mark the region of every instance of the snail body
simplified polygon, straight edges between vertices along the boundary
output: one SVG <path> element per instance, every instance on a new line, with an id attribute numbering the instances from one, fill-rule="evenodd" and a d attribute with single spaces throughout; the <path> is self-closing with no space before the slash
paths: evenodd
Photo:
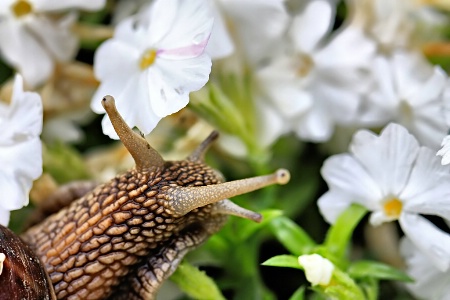
<path id="1" fill-rule="evenodd" d="M 285 184 L 289 179 L 289 173 L 285 170 L 279 170 L 274 174 L 223 183 L 222 176 L 204 163 L 203 157 L 210 144 L 216 139 L 217 133 L 213 132 L 187 159 L 180 161 L 165 161 L 143 138 L 128 127 L 117 111 L 112 96 L 107 96 L 101 101 L 118 135 L 135 160 L 136 167 L 95 188 L 59 211 L 27 230 L 21 237 L 40 261 L 42 266 L 52 285 L 48 290 L 51 299 L 153 299 L 162 283 L 171 275 L 187 252 L 201 244 L 224 225 L 229 215 L 236 215 L 256 221 L 262 220 L 259 214 L 238 206 L 226 198 L 255 190 L 273 183 Z M 3 278 L 0 274 L 0 287 Z"/>

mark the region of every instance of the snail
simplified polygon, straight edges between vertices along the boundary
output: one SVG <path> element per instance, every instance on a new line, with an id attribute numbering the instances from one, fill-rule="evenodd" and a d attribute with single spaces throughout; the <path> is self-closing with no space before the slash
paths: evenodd
<path id="1" fill-rule="evenodd" d="M 204 163 L 204 155 L 210 145 L 218 136 L 217 132 L 211 133 L 188 158 L 180 161 L 164 161 L 160 154 L 150 146 L 144 138 L 129 127 L 117 111 L 113 96 L 104 96 L 102 103 L 119 137 L 135 161 L 136 167 L 94 188 L 85 188 L 82 193 L 60 193 L 63 198 L 73 194 L 75 199 L 60 201 L 66 206 L 24 232 L 19 240 L 15 235 L 14 242 L 30 262 L 37 264 L 32 269 L 27 265 L 20 266 L 18 280 L 28 280 L 32 273 L 39 285 L 31 286 L 24 284 L 30 289 L 36 289 L 29 296 L 7 297 L 5 293 L 13 288 L 5 275 L 15 271 L 10 268 L 19 252 L 4 250 L 10 245 L 2 239 L 0 251 L 6 255 L 3 273 L 0 277 L 0 299 L 154 299 L 162 283 L 174 272 L 186 253 L 200 245 L 224 225 L 229 214 L 260 222 L 261 215 L 243 208 L 231 202 L 228 198 L 274 184 L 286 184 L 289 180 L 289 171 L 281 169 L 272 174 L 228 182 L 224 182 L 220 174 Z M 14 235 L 6 228 L 2 227 L 0 233 Z"/>

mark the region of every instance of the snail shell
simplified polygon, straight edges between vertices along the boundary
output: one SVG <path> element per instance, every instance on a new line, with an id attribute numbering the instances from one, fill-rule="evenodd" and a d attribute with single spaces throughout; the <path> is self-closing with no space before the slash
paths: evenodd
<path id="1" fill-rule="evenodd" d="M 0 255 L 3 260 L 3 267 L 0 276 L 0 300 L 39 299 L 45 300 L 56 299 L 51 282 L 46 271 L 43 267 L 39 259 L 30 248 L 14 233 L 9 229 L 0 224 L 0 253 L 4 254 Z"/>

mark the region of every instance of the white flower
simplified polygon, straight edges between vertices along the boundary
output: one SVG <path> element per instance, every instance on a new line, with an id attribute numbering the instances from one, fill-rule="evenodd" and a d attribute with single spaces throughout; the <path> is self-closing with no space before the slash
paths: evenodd
<path id="1" fill-rule="evenodd" d="M 436 27 L 444 25 L 447 21 L 446 16 L 430 8 L 431 1 L 399 0 L 394 1 L 388 0 L 350 0 L 349 10 L 354 13 L 354 17 L 377 42 L 381 48 L 388 51 L 397 48 L 407 48 L 413 45 L 418 39 L 427 40 L 436 36 Z"/>
<path id="2" fill-rule="evenodd" d="M 225 57 L 233 53 L 236 46 L 241 47 L 246 57 L 250 62 L 254 63 L 258 62 L 269 54 L 280 44 L 279 41 L 288 24 L 289 16 L 284 5 L 284 0 L 217 0 L 212 1 L 215 20 L 210 40 L 206 49 L 213 59 Z"/>
<path id="3" fill-rule="evenodd" d="M 366 124 L 381 126 L 390 122 L 395 122 L 404 126 L 417 137 L 420 143 L 433 149 L 437 149 L 448 129 L 444 115 L 444 93 L 447 83 L 447 74 L 439 67 L 430 65 L 420 53 L 396 51 L 390 58 L 378 57 L 373 61 L 374 76 L 378 85 L 377 89 L 368 95 L 368 105 L 366 110 L 362 112 L 361 121 Z"/>
<path id="4" fill-rule="evenodd" d="M 442 156 L 441 164 L 444 165 L 448 165 L 450 162 L 450 135 L 448 135 L 444 137 L 441 144 L 442 148 L 438 151 L 436 155 Z"/>
<path id="5" fill-rule="evenodd" d="M 105 0 L 77 0 L 63 1 L 41 0 L 1 0 L 0 5 L 0 51 L 5 60 L 19 71 L 23 76 L 26 83 L 32 86 L 36 86 L 44 82 L 53 72 L 54 61 L 66 61 L 73 57 L 77 49 L 77 39 L 71 32 L 71 28 L 76 20 L 76 14 L 68 14 L 58 19 L 51 18 L 49 14 L 73 8 L 93 10 L 99 9 L 105 4 Z"/>
<path id="6" fill-rule="evenodd" d="M 397 124 L 390 124 L 377 136 L 368 131 L 362 130 L 356 133 L 351 144 L 349 154 L 335 155 L 326 160 L 322 169 L 322 175 L 329 187 L 329 191 L 319 198 L 318 204 L 322 214 L 328 222 L 333 223 L 339 215 L 344 210 L 352 203 L 359 203 L 371 211 L 370 221 L 371 225 L 378 225 L 384 222 L 398 220 L 403 231 L 424 254 L 441 270 L 447 270 L 450 265 L 450 236 L 440 230 L 420 214 L 435 215 L 450 220 L 450 184 L 450 170 L 439 163 L 434 151 L 425 147 L 420 147 L 416 139 L 403 127 Z"/>
<path id="7" fill-rule="evenodd" d="M 302 255 L 298 257 L 299 264 L 303 267 L 305 272 L 306 278 L 313 286 L 320 285 L 328 285 L 330 282 L 334 268 L 334 265 L 327 259 L 317 254 L 312 254 L 310 255 Z"/>
<path id="8" fill-rule="evenodd" d="M 29 200 L 28 195 L 32 185 L 33 180 L 37 179 L 42 173 L 42 146 L 39 137 L 42 130 L 42 103 L 38 93 L 24 92 L 22 80 L 21 76 L 16 76 L 11 103 L 10 105 L 0 102 L 0 184 L 0 188 L 3 200 L 0 203 L 0 224 L 7 225 L 9 221 L 9 215 L 11 210 L 15 210 L 27 205 Z"/>
<path id="9" fill-rule="evenodd" d="M 208 55 L 203 53 L 210 35 L 213 21 L 207 2 L 203 0 L 157 0 L 146 10 L 137 16 L 126 19 L 117 26 L 114 37 L 101 45 L 97 50 L 94 60 L 94 71 L 101 84 L 92 100 L 91 107 L 96 113 L 105 113 L 100 101 L 105 94 L 112 94 L 116 99 L 116 106 L 129 126 L 136 126 L 145 134 L 151 132 L 160 119 L 179 110 L 188 104 L 190 92 L 200 89 L 208 80 L 211 67 L 211 61 Z M 103 132 L 113 138 L 117 137 L 106 114 L 102 122 Z"/>
<path id="10" fill-rule="evenodd" d="M 437 155 L 442 156 L 441 164 L 446 165 L 450 163 L 450 135 L 446 135 L 442 140 L 441 145 L 442 148 L 437 152 Z M 447 85 L 443 93 L 444 103 L 443 102 L 444 109 L 444 113 L 445 121 L 448 129 L 450 126 L 450 84 L 447 84 Z"/>
<path id="11" fill-rule="evenodd" d="M 429 258 L 420 251 L 414 245 L 409 239 L 406 238 L 401 241 L 400 250 L 406 261 L 408 275 L 414 280 L 414 283 L 410 283 L 406 285 L 408 289 L 412 294 L 420 299 L 446 300 L 450 300 L 450 271 L 446 271 L 444 272 L 429 262 Z"/>
<path id="12" fill-rule="evenodd" d="M 368 85 L 366 73 L 373 54 L 375 50 L 375 45 L 365 37 L 359 27 L 347 26 L 336 34 L 332 39 L 325 42 L 324 39 L 330 31 L 335 12 L 328 1 L 309 1 L 301 14 L 294 19 L 290 33 L 292 51 L 285 55 L 274 58 L 272 62 L 258 73 L 261 87 L 267 92 L 271 99 L 272 104 L 284 117 L 300 138 L 317 142 L 322 142 L 328 140 L 333 132 L 335 124 L 351 124 L 354 120 L 361 97 Z"/>

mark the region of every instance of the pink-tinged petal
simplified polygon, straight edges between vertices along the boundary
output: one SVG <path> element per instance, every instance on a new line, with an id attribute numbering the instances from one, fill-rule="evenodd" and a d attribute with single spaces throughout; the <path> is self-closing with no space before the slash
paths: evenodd
<path id="1" fill-rule="evenodd" d="M 28 30 L 39 39 L 42 44 L 54 57 L 56 59 L 60 61 L 66 61 L 72 59 L 75 55 L 77 50 L 78 41 L 72 30 L 72 28 L 77 19 L 77 15 L 73 13 L 62 17 L 62 19 L 53 21 L 47 17 L 42 15 L 39 15 L 34 18 L 32 23 L 25 25 Z"/>
<path id="2" fill-rule="evenodd" d="M 0 208 L 0 224 L 6 227 L 8 226 L 10 218 L 10 212 L 11 211 Z"/>
<path id="3" fill-rule="evenodd" d="M 379 203 L 385 198 L 378 184 L 357 160 L 349 154 L 339 154 L 331 157 L 326 160 L 321 170 L 322 176 L 327 183 L 330 190 L 336 190 L 341 191 L 347 195 L 349 201 L 353 203 L 359 203 L 365 206 L 370 210 L 375 210 L 379 208 Z"/>
<path id="4" fill-rule="evenodd" d="M 325 219 L 328 223 L 333 224 L 337 219 L 341 213 L 345 211 L 352 203 L 352 199 L 349 199 L 349 195 L 345 193 L 340 192 L 336 190 L 330 190 L 320 197 L 317 203 L 319 208 L 320 212 Z"/>
<path id="5" fill-rule="evenodd" d="M 436 268 L 443 272 L 449 270 L 450 262 L 450 235 L 442 231 L 425 218 L 415 214 L 403 213 L 399 220 L 401 227 L 405 234 L 412 242 L 429 260 Z"/>
<path id="6" fill-rule="evenodd" d="M 382 131 L 378 139 L 371 143 L 352 145 L 352 151 L 354 156 L 367 171 L 380 188 L 383 196 L 398 196 L 406 185 L 419 151 L 419 145 L 416 139 L 403 127 L 397 124 L 391 123 Z"/>
<path id="7" fill-rule="evenodd" d="M 450 199 L 450 169 L 441 165 L 439 159 L 435 156 L 435 152 L 427 148 L 422 147 L 419 152 L 408 182 L 403 191 L 400 195 L 400 199 L 404 202 L 403 210 L 406 212 L 429 215 L 436 215 L 444 218 L 450 220 L 450 202 L 447 200 Z"/>
<path id="8" fill-rule="evenodd" d="M 52 12 L 71 9 L 94 10 L 98 10 L 104 7 L 106 3 L 106 0 L 66 0 L 62 1 L 46 0 L 33 0 L 32 3 L 36 11 L 41 12 Z"/>
<path id="9" fill-rule="evenodd" d="M 316 0 L 318 1 L 310 1 L 304 9 L 302 13 L 294 18 L 291 28 L 290 35 L 296 50 L 305 53 L 312 53 L 313 51 L 318 45 L 321 39 L 331 30 L 332 22 L 334 18 L 334 11 L 331 5 L 328 1 Z"/>
<path id="10" fill-rule="evenodd" d="M 0 43 L 0 49 L 5 60 L 19 70 L 19 71 L 23 76 L 26 83 L 34 87 L 42 83 L 50 76 L 53 71 L 54 64 L 51 58 L 44 48 L 26 28 L 21 23 L 8 19 L 2 21 L 0 24 L 0 40 L 5 42 Z"/>
<path id="11" fill-rule="evenodd" d="M 0 189 L 4 198 L 8 200 L 0 203 L 0 207 L 4 209 L 11 210 L 18 209 L 28 204 L 28 194 L 31 188 L 33 180 L 37 179 L 42 173 L 42 147 L 40 139 L 38 137 L 13 145 L 0 147 L 0 165 L 2 166 L 2 170 L 0 170 Z"/>
<path id="12" fill-rule="evenodd" d="M 198 56 L 202 54 L 206 45 L 212 30 L 213 22 L 213 15 L 207 0 L 189 0 L 191 1 L 178 0 L 176 8 L 176 16 L 172 23 L 170 29 L 165 36 L 157 42 L 156 48 L 160 51 L 160 56 L 168 58 L 190 58 Z M 159 12 L 164 15 L 166 11 Z M 151 28 L 152 32 L 155 28 Z M 169 0 L 162 0 L 165 2 Z"/>
<path id="13" fill-rule="evenodd" d="M 154 65 L 148 69 L 148 83 L 151 103 L 154 112 L 161 118 L 178 111 L 185 106 L 186 106 L 189 100 L 189 93 L 198 90 L 205 85 L 209 78 L 209 74 L 211 69 L 211 60 L 205 53 L 199 57 L 177 61 L 173 61 L 161 59 L 157 59 Z"/>
<path id="14" fill-rule="evenodd" d="M 205 52 L 210 55 L 212 59 L 218 59 L 223 58 L 230 55 L 234 52 L 234 44 L 229 34 L 224 21 L 221 14 L 216 6 L 212 0 L 211 7 L 214 19 L 214 22 L 210 38 L 206 47 Z"/>
<path id="15" fill-rule="evenodd" d="M 279 45 L 284 35 L 290 19 L 283 0 L 228 0 L 226 1 L 221 1 L 221 10 L 230 25 L 229 28 L 232 36 L 238 39 L 237 43 L 242 47 L 250 63 L 254 64 L 266 57 L 272 55 Z"/>

